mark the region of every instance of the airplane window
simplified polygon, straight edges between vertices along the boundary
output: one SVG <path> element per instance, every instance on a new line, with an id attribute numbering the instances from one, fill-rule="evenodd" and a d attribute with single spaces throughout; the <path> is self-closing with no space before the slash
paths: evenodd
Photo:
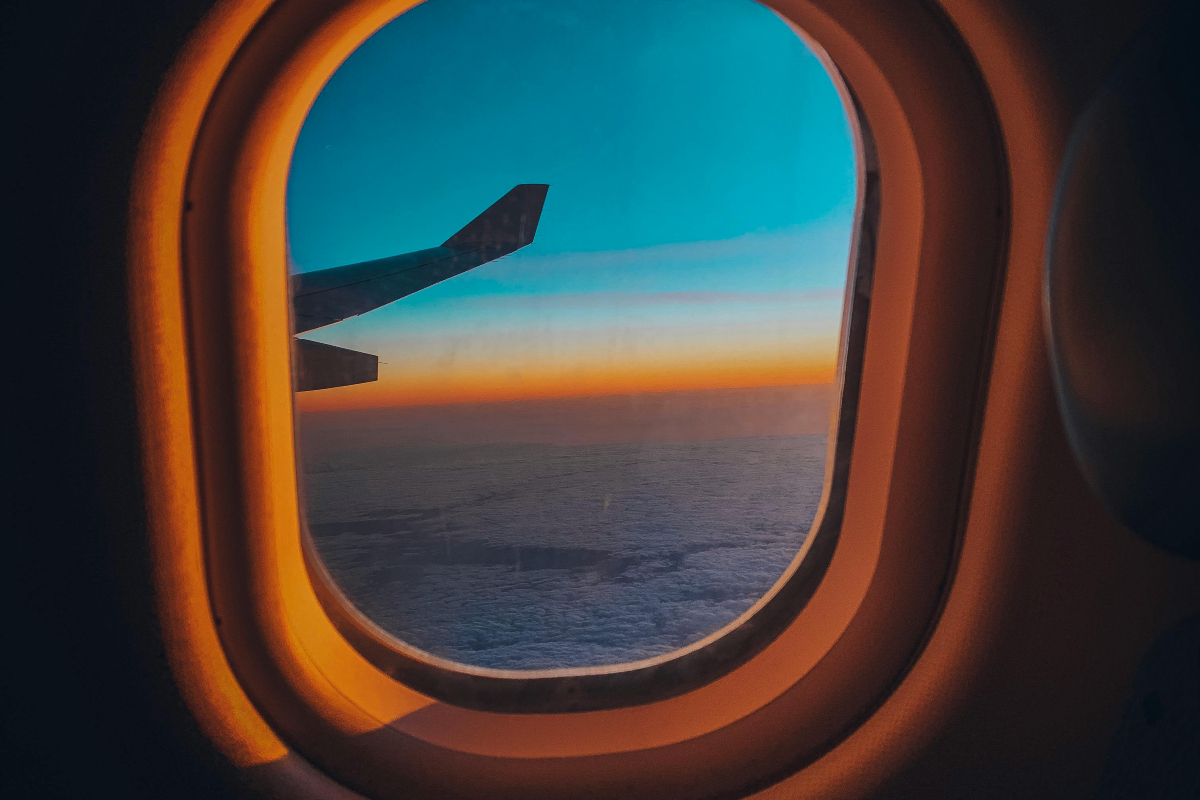
<path id="1" fill-rule="evenodd" d="M 851 123 L 837 89 L 821 61 L 780 17 L 752 0 L 428 0 L 384 27 L 348 59 L 316 100 L 295 148 L 288 188 L 298 458 L 304 517 L 316 553 L 343 595 L 376 625 L 410 646 L 466 665 L 519 670 L 594 667 L 656 657 L 695 643 L 738 618 L 773 588 L 800 551 L 822 500 L 857 194 L 857 167 Z"/>

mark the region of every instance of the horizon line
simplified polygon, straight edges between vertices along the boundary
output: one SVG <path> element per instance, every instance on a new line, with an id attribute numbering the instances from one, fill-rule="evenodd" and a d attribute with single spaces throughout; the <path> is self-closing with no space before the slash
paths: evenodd
<path id="1" fill-rule="evenodd" d="M 525 397 L 510 397 L 440 402 L 395 403 L 383 405 L 349 405 L 337 407 L 331 406 L 304 409 L 300 407 L 302 402 L 313 403 L 319 398 L 296 395 L 298 412 L 304 414 L 325 414 L 431 408 L 443 408 L 582 400 L 596 401 L 611 398 L 642 396 L 707 393 L 773 389 L 787 389 L 805 387 L 830 387 L 836 383 L 836 379 L 825 381 L 761 384 L 738 386 L 695 387 L 679 389 L 573 394 L 540 395 Z"/>

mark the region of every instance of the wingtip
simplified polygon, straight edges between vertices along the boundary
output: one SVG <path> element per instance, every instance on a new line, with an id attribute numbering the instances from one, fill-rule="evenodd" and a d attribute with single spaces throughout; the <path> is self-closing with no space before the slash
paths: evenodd
<path id="1" fill-rule="evenodd" d="M 484 246 L 504 246 L 511 251 L 527 245 L 533 241 L 550 184 L 518 184 L 448 240 L 441 246 L 455 248 L 466 248 Z"/>

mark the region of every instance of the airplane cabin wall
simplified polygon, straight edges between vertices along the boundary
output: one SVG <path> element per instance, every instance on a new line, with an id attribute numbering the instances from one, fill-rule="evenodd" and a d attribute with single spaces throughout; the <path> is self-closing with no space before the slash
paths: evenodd
<path id="1" fill-rule="evenodd" d="M 30 3 L 6 12 L 8 75 L 21 111 L 8 119 L 21 135 L 8 153 L 16 168 L 13 192 L 15 254 L 10 257 L 9 309 L 18 312 L 9 339 L 14 450 L 13 518 L 7 536 L 4 794 L 9 797 L 79 797 L 99 791 L 124 798 L 258 796 L 207 742 L 186 709 L 165 660 L 151 585 L 136 422 L 124 266 L 128 192 L 139 132 L 150 111 L 158 84 L 194 24 L 217 3 L 213 0 L 93 0 L 70 7 Z M 1032 269 L 1008 280 L 984 439 L 1011 441 L 1012 462 L 980 465 L 974 514 L 997 514 L 1010 537 L 1005 548 L 972 557 L 999 559 L 1003 584 L 986 610 L 974 670 L 920 690 L 947 694 L 945 715 L 908 761 L 895 767 L 872 794 L 879 798 L 1093 797 L 1141 657 L 1160 634 L 1200 607 L 1200 573 L 1195 564 L 1162 552 L 1113 521 L 1087 488 L 1069 450 L 1052 391 L 1041 334 L 1040 273 Z M 1033 79 L 1055 103 L 1055 117 L 1037 122 L 1055 131 L 1057 154 L 1025 154 L 1010 140 L 1009 160 L 1060 158 L 1070 125 L 1149 8 L 1133 0 L 1079 3 L 1042 0 L 946 0 L 950 17 L 964 29 L 1001 106 L 1022 90 L 1002 80 L 1006 67 Z"/>
<path id="2" fill-rule="evenodd" d="M 1042 245 L 1024 259 L 1039 269 L 1023 270 L 1019 252 L 1010 267 L 998 337 L 985 437 L 1014 440 L 1006 463 L 978 466 L 973 514 L 1009 514 L 1010 546 L 987 556 L 1004 560 L 1002 590 L 990 592 L 991 608 L 979 609 L 974 635 L 983 638 L 979 672 L 962 678 L 971 682 L 970 697 L 959 704 L 925 750 L 885 783 L 879 798 L 972 797 L 1093 797 L 1111 759 L 1129 758 L 1111 749 L 1142 656 L 1158 638 L 1200 608 L 1200 572 L 1194 562 L 1165 553 L 1116 522 L 1085 484 L 1068 444 L 1049 373 L 1042 337 Z M 1004 77 L 1032 73 L 1054 115 L 1019 121 L 1043 134 L 1056 148 L 1051 162 L 1056 170 L 1074 123 L 1139 27 L 1167 3 L 950 2 L 945 3 L 980 61 L 1006 127 L 1018 229 L 1033 222 L 1019 218 L 1021 201 L 1032 182 L 1021 179 L 1038 157 L 1013 121 L 1025 112 L 1014 100 L 1021 91 Z M 989 480 L 1004 475 L 1011 480 L 1009 493 L 988 504 Z M 1019 229 L 1011 247 L 1021 248 Z"/>

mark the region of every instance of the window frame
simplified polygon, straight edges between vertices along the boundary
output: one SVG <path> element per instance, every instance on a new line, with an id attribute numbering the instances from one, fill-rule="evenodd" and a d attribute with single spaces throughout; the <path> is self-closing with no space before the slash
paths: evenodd
<path id="1" fill-rule="evenodd" d="M 634 706 L 568 713 L 490 713 L 436 702 L 383 674 L 343 637 L 315 593 L 301 543 L 293 453 L 283 193 L 294 139 L 313 99 L 342 58 L 412 2 L 380 0 L 229 0 L 197 32 L 151 126 L 137 177 L 131 263 L 140 403 L 152 463 L 146 480 L 164 493 L 151 514 L 168 631 L 183 639 L 197 661 L 176 671 L 226 686 L 224 699 L 197 689 L 189 702 L 225 725 L 226 741 L 247 764 L 277 763 L 301 752 L 326 775 L 374 796 L 398 796 L 415 789 L 469 796 L 731 796 L 770 783 L 816 759 L 861 723 L 901 680 L 926 640 L 951 580 L 978 436 L 1008 230 L 1007 163 L 988 93 L 969 52 L 934 9 L 863 9 L 835 2 L 778 2 L 775 9 L 822 43 L 853 86 L 877 140 L 882 181 L 877 252 L 889 269 L 876 272 L 866 332 L 856 445 L 848 467 L 845 519 L 825 577 L 789 625 L 745 662 L 681 694 Z"/>
<path id="2" fill-rule="evenodd" d="M 323 563 L 301 512 L 302 547 L 313 590 L 334 627 L 363 657 L 382 672 L 424 694 L 458 706 L 492 712 L 527 714 L 591 711 L 640 704 L 677 696 L 718 678 L 753 657 L 792 621 L 812 596 L 828 568 L 839 539 L 853 442 L 879 220 L 879 173 L 873 140 L 854 97 L 835 67 L 817 45 L 792 27 L 823 63 L 841 98 L 853 134 L 856 165 L 856 206 L 848 259 L 830 429 L 822 494 L 809 534 L 783 574 L 762 597 L 734 620 L 692 644 L 657 657 L 609 665 L 535 670 L 508 670 L 467 665 L 423 651 L 382 629 L 352 604 Z M 297 464 L 297 485 L 302 481 Z"/>

